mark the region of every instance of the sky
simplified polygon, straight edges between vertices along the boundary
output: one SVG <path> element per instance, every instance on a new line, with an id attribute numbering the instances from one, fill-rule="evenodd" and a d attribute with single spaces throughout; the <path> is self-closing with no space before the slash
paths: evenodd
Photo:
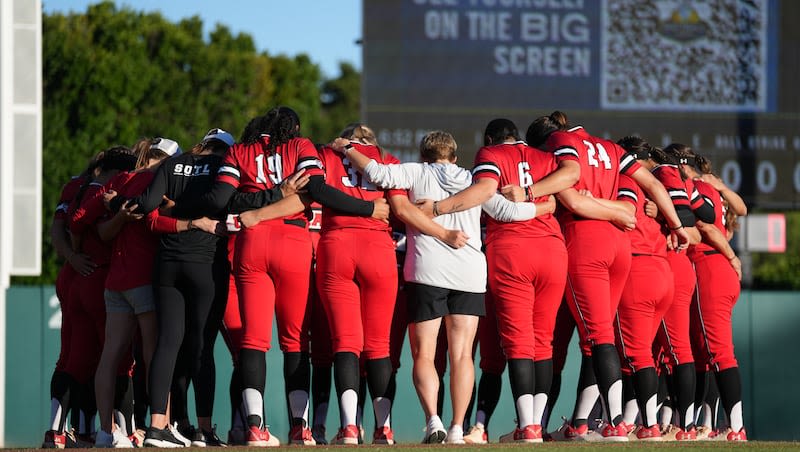
<path id="1" fill-rule="evenodd" d="M 258 50 L 266 50 L 270 55 L 283 54 L 293 56 L 302 53 L 308 54 L 312 61 L 319 65 L 325 76 L 336 77 L 339 73 L 339 61 L 346 61 L 361 69 L 361 48 L 356 42 L 361 36 L 362 15 L 361 0 L 157 0 L 114 0 L 118 7 L 129 7 L 135 10 L 159 11 L 170 20 L 176 22 L 183 18 L 199 15 L 203 21 L 206 34 L 218 23 L 225 25 L 234 33 L 246 33 L 252 36 Z M 86 12 L 87 6 L 100 0 L 42 0 L 44 13 Z"/>

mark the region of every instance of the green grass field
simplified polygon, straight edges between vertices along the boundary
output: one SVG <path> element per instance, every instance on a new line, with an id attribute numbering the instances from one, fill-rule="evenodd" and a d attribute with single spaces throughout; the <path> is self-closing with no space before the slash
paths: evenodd
<path id="1" fill-rule="evenodd" d="M 456 450 L 466 452 L 487 452 L 538 449 L 554 451 L 565 451 L 572 450 L 584 452 L 596 451 L 629 450 L 645 451 L 650 450 L 679 450 L 702 451 L 715 451 L 735 449 L 753 451 L 765 451 L 800 450 L 800 442 L 780 442 L 753 441 L 745 443 L 709 442 L 679 443 L 675 442 L 653 443 L 636 442 L 624 443 L 547 443 L 530 445 L 518 444 L 491 444 L 483 446 L 432 445 L 423 445 L 405 444 L 393 446 L 373 446 L 369 445 L 355 446 L 324 446 L 304 448 L 309 451 L 342 451 L 353 448 L 375 452 L 387 452 L 406 449 L 416 452 L 433 452 L 445 449 L 452 451 Z M 233 452 L 247 451 L 254 452 L 267 450 L 263 448 L 230 447 L 223 450 Z M 267 449 L 271 451 L 296 451 L 300 450 L 298 445 Z M 213 449 L 195 448 L 179 449 L 185 451 L 208 451 Z M 37 451 L 45 449 L 5 449 L 9 450 L 22 450 Z M 70 449 L 76 451 L 89 449 Z"/>

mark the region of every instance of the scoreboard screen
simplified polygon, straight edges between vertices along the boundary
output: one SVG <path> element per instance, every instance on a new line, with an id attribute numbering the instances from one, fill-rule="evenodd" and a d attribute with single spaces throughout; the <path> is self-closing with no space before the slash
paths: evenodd
<path id="1" fill-rule="evenodd" d="M 419 139 L 429 130 L 440 129 L 453 133 L 459 145 L 460 162 L 468 167 L 482 142 L 482 131 L 491 118 L 504 117 L 514 120 L 522 134 L 536 117 L 558 110 L 566 112 L 572 125 L 583 125 L 592 134 L 615 139 L 635 133 L 662 147 L 673 142 L 686 143 L 711 160 L 716 171 L 754 207 L 781 209 L 800 208 L 800 89 L 796 81 L 800 76 L 800 30 L 793 22 L 800 16 L 800 2 L 779 0 L 367 0 L 363 1 L 363 117 L 377 132 L 380 144 L 404 160 L 417 160 Z"/>

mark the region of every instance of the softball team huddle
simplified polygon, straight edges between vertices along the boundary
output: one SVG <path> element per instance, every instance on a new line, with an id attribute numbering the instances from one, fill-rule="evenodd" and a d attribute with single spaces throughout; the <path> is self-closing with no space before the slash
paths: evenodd
<path id="1" fill-rule="evenodd" d="M 238 142 L 225 130 L 213 129 L 187 153 L 169 138 L 143 139 L 131 148 L 114 147 L 95 155 L 85 172 L 65 185 L 51 228 L 53 246 L 65 261 L 55 286 L 63 314 L 61 351 L 51 382 L 51 422 L 42 447 L 224 446 L 212 422 L 215 389 L 214 342 L 220 331 L 235 364 L 230 384 L 231 424 L 227 444 L 266 447 L 281 444 L 267 429 L 265 415 L 266 363 L 275 317 L 283 364 L 290 445 L 365 443 L 362 414 L 368 390 L 376 420 L 372 444 L 394 444 L 391 416 L 402 344 L 407 329 L 413 358 L 413 381 L 427 422 L 423 443 L 486 444 L 490 419 L 499 400 L 502 374 L 507 365 L 517 424 L 500 442 L 671 440 L 746 440 L 742 417 L 740 376 L 733 350 L 731 314 L 739 294 L 740 264 L 728 242 L 746 205 L 712 173 L 707 160 L 680 143 L 660 149 L 633 135 L 615 142 L 593 136 L 581 127 L 570 127 L 561 111 L 533 120 L 523 138 L 512 120 L 490 120 L 471 172 L 457 165 L 456 142 L 447 132 L 432 131 L 420 141 L 420 163 L 402 163 L 379 147 L 373 132 L 364 124 L 351 124 L 330 144 L 317 146 L 301 135 L 299 118 L 291 108 L 277 107 L 249 122 Z M 548 419 L 559 393 L 567 345 L 577 327 L 582 361 L 574 414 L 557 430 L 547 434 Z M 339 408 L 340 429 L 329 437 L 325 430 L 332 380 Z M 449 357 L 452 418 L 447 428 L 441 419 L 445 368 Z M 189 383 L 194 387 L 197 427 L 190 424 L 186 401 Z M 474 353 L 480 353 L 481 376 L 475 394 Z M 726 416 L 716 419 L 719 400 Z"/>

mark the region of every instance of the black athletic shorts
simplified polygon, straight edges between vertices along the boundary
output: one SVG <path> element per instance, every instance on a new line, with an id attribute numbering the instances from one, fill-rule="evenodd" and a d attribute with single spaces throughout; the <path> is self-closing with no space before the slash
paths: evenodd
<path id="1" fill-rule="evenodd" d="M 442 317 L 447 315 L 454 314 L 485 316 L 484 293 L 465 292 L 416 283 L 406 282 L 405 287 L 407 298 L 407 305 L 409 321 L 415 323 Z"/>

